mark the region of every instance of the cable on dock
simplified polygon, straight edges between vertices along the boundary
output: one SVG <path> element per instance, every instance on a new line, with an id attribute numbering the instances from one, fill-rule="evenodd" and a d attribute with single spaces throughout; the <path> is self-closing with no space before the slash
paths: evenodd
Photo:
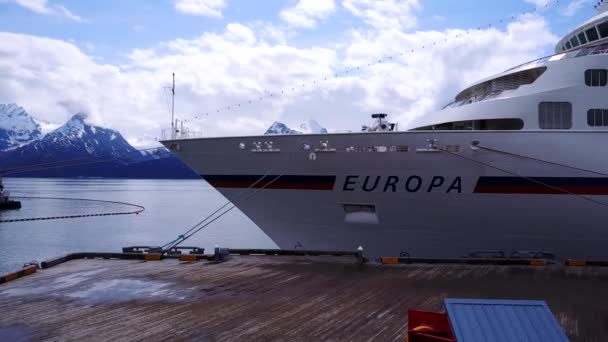
<path id="1" fill-rule="evenodd" d="M 15 219 L 0 220 L 0 223 L 20 222 L 61 219 L 68 219 L 90 217 L 112 216 L 121 215 L 128 215 L 133 214 L 137 215 L 145 210 L 145 207 L 140 205 L 130 203 L 114 201 L 102 200 L 75 198 L 53 197 L 42 197 L 20 196 L 14 198 L 27 199 L 40 199 L 63 200 L 72 200 L 96 202 L 129 206 L 137 209 L 135 210 L 115 212 L 96 213 L 72 215 L 52 216 Z"/>

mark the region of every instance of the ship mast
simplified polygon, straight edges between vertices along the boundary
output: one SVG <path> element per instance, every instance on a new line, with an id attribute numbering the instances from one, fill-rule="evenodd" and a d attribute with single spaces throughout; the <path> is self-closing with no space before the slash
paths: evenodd
<path id="1" fill-rule="evenodd" d="M 172 94 L 171 115 L 172 113 L 171 122 L 171 139 L 175 140 L 176 134 L 176 130 L 174 118 L 174 110 L 175 90 L 175 73 L 173 73 L 172 76 L 173 80 L 172 81 L 172 86 L 171 90 Z"/>

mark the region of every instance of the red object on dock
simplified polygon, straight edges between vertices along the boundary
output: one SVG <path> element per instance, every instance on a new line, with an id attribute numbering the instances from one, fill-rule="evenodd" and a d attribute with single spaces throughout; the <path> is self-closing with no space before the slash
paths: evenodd
<path id="1" fill-rule="evenodd" d="M 446 313 L 441 313 L 412 310 L 408 310 L 408 342 L 455 342 L 456 340 L 454 336 Z"/>

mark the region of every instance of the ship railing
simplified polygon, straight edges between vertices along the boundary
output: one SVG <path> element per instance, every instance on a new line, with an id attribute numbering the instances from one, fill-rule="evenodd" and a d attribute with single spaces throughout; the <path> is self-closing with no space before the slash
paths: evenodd
<path id="1" fill-rule="evenodd" d="M 178 140 L 189 139 L 200 138 L 204 136 L 202 131 L 197 131 L 191 130 L 187 128 L 180 129 L 176 129 L 175 132 L 172 132 L 172 128 L 165 128 L 167 129 L 162 129 L 161 134 L 161 140 Z"/>

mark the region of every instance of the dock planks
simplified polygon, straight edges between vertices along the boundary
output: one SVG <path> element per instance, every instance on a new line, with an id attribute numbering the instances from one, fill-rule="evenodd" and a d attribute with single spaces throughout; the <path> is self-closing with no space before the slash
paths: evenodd
<path id="1" fill-rule="evenodd" d="M 571 340 L 603 340 L 608 334 L 608 297 L 604 294 L 608 285 L 608 268 L 551 266 L 547 267 L 472 265 L 356 265 L 353 257 L 249 256 L 241 256 L 220 264 L 201 262 L 118 260 L 74 260 L 0 286 L 0 339 L 22 339 L 57 341 L 74 340 L 150 341 L 175 340 L 230 341 L 306 340 L 403 341 L 407 333 L 407 308 L 442 312 L 442 300 L 446 297 L 472 298 L 539 299 L 546 301 Z"/>

